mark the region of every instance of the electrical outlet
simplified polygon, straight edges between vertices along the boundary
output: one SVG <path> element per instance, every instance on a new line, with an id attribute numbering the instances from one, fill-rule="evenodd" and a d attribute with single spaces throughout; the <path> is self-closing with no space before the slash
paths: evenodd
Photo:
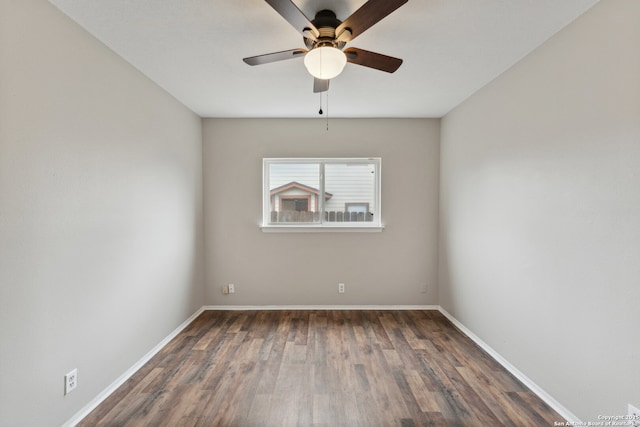
<path id="1" fill-rule="evenodd" d="M 339 283 L 338 286 L 338 292 L 340 293 L 344 293 L 345 291 L 345 284 L 343 283 Z"/>
<path id="2" fill-rule="evenodd" d="M 76 388 L 78 383 L 77 373 L 77 369 L 75 369 L 65 375 L 65 385 L 64 394 L 66 395 L 68 394 Z"/>
<path id="3" fill-rule="evenodd" d="M 230 285 L 229 283 L 227 287 L 228 289 L 228 293 L 231 294 L 235 293 L 235 285 L 230 283 Z"/>
<path id="4" fill-rule="evenodd" d="M 629 423 L 628 425 L 635 427 L 640 427 L 640 409 L 639 409 L 631 404 L 628 404 L 628 419 Z"/>

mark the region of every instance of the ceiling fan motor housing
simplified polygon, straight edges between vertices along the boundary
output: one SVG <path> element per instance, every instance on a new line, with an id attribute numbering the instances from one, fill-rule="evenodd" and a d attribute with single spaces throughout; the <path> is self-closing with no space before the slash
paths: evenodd
<path id="1" fill-rule="evenodd" d="M 342 50 L 346 44 L 346 42 L 336 40 L 336 28 L 343 22 L 338 19 L 333 11 L 329 10 L 322 10 L 317 12 L 314 19 L 311 23 L 317 28 L 319 35 L 316 40 L 307 37 L 303 37 L 304 42 L 308 49 L 310 50 L 314 48 L 328 46 L 337 48 Z"/>

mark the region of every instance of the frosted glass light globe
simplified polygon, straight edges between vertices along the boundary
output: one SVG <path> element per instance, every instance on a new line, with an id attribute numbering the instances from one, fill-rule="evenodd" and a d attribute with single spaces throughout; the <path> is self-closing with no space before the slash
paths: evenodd
<path id="1" fill-rule="evenodd" d="M 331 79 L 335 77 L 341 73 L 347 61 L 346 55 L 340 50 L 334 47 L 326 46 L 312 49 L 304 56 L 304 63 L 310 74 L 316 78 L 324 80 Z"/>

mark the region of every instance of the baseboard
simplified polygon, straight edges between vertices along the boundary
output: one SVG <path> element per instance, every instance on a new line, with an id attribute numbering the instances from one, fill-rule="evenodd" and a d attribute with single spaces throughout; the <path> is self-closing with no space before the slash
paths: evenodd
<path id="1" fill-rule="evenodd" d="M 124 383 L 146 363 L 154 356 L 206 309 L 203 306 L 193 314 L 166 337 L 125 372 L 65 423 L 61 427 L 71 427 L 75 426 L 81 421 L 101 403 Z"/>
<path id="2" fill-rule="evenodd" d="M 235 311 L 240 310 L 439 310 L 439 305 L 279 305 L 243 306 L 221 305 L 210 305 L 202 307 L 205 310 L 214 310 L 218 311 L 225 310 Z"/>
<path id="3" fill-rule="evenodd" d="M 466 335 L 527 387 L 531 390 L 541 399 L 552 408 L 566 420 L 572 422 L 572 425 L 578 425 L 582 424 L 581 420 L 546 392 L 533 381 L 520 371 L 486 343 L 460 322 L 443 308 L 439 306 L 439 311 L 463 333 Z"/>

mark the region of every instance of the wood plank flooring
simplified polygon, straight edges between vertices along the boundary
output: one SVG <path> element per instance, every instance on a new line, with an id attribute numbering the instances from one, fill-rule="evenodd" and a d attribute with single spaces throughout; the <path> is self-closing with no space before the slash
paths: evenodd
<path id="1" fill-rule="evenodd" d="M 139 371 L 81 422 L 79 426 L 332 426 L 552 426 L 563 419 L 456 328 L 438 311 L 285 310 L 281 311 L 205 311 Z"/>

